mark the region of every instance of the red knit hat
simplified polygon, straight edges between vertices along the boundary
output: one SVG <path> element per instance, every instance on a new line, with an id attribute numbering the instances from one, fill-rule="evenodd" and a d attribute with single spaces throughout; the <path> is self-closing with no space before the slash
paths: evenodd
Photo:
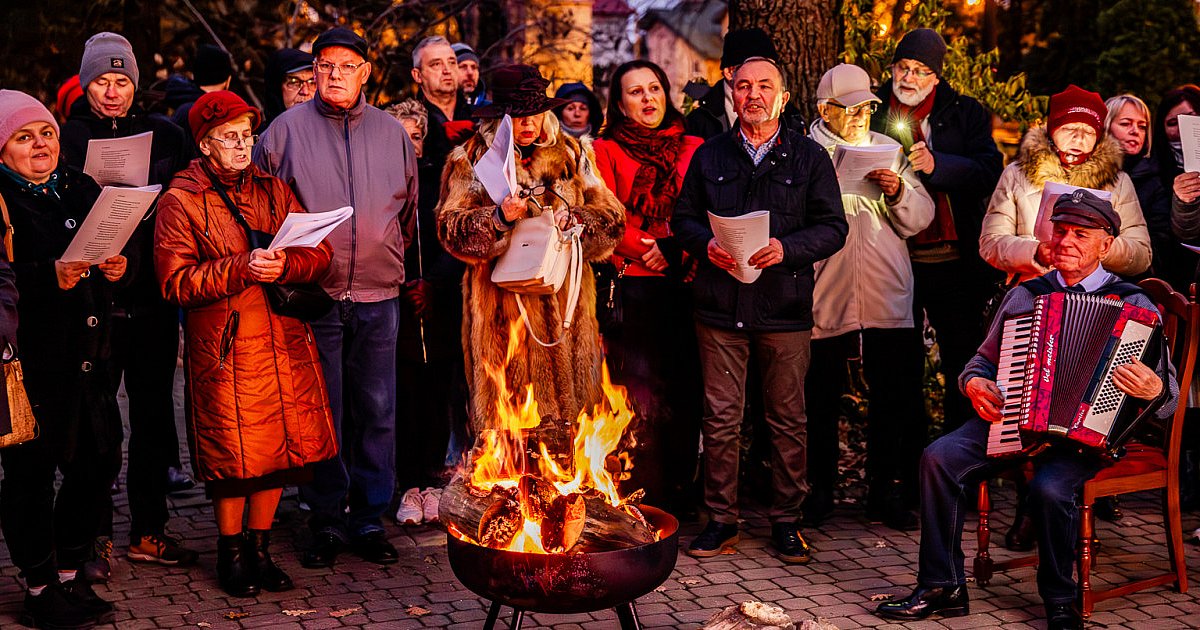
<path id="1" fill-rule="evenodd" d="M 60 117 L 65 120 L 70 114 L 70 110 L 74 102 L 79 98 L 83 96 L 83 92 L 80 81 L 79 74 L 73 76 L 61 85 L 57 92 L 56 107 L 57 112 Z"/>
<path id="2" fill-rule="evenodd" d="M 1102 137 L 1104 133 L 1104 121 L 1108 112 L 1106 105 L 1098 93 L 1085 90 L 1074 85 L 1070 85 L 1063 91 L 1050 97 L 1047 121 L 1047 130 L 1052 135 L 1060 127 L 1066 124 L 1080 122 L 1089 125 L 1095 129 L 1097 137 Z"/>
<path id="3" fill-rule="evenodd" d="M 205 93 L 196 101 L 188 113 L 188 122 L 194 138 L 197 143 L 207 136 L 208 132 L 212 129 L 246 114 L 251 114 L 251 130 L 257 129 L 262 116 L 258 109 L 249 105 L 239 96 L 229 90 L 222 90 Z"/>

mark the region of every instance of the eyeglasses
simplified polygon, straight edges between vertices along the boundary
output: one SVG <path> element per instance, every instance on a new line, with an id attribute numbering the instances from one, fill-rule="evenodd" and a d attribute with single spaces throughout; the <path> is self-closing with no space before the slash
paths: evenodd
<path id="1" fill-rule="evenodd" d="M 341 74 L 351 74 L 364 65 L 367 62 L 357 63 L 350 63 L 336 64 L 320 61 L 314 64 L 316 72 L 322 74 L 331 74 L 335 68 L 339 70 Z"/>
<path id="2" fill-rule="evenodd" d="M 534 203 L 540 210 L 545 210 L 544 206 L 538 201 L 537 197 L 549 193 L 563 202 L 563 204 L 569 208 L 571 204 L 552 188 L 545 185 L 539 185 L 521 189 L 516 196 L 523 199 L 528 199 Z"/>
<path id="3" fill-rule="evenodd" d="M 872 114 L 876 112 L 879 104 L 875 102 L 869 102 L 849 107 L 833 101 L 828 101 L 828 104 L 845 110 L 845 114 L 850 117 L 855 117 L 864 114 Z"/>
<path id="4" fill-rule="evenodd" d="M 901 78 L 907 75 L 911 75 L 919 79 L 926 79 L 935 74 L 932 70 L 928 70 L 895 65 L 893 68 L 893 73 L 897 78 Z"/>
<path id="5" fill-rule="evenodd" d="M 246 147 L 252 147 L 258 140 L 258 135 L 253 135 L 235 138 L 221 138 L 209 135 L 208 139 L 217 143 L 229 150 Z"/>
<path id="6" fill-rule="evenodd" d="M 303 85 L 313 90 L 316 84 L 315 78 L 303 79 L 289 75 L 283 82 L 283 87 L 297 92 Z"/>

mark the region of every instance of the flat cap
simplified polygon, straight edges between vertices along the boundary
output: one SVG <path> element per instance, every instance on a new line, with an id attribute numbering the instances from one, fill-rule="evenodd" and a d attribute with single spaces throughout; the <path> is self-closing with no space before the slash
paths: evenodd
<path id="1" fill-rule="evenodd" d="M 1120 232 L 1121 220 L 1109 200 L 1102 199 L 1089 191 L 1084 189 L 1077 189 L 1070 193 L 1061 195 L 1055 202 L 1050 220 L 1054 222 L 1063 222 L 1084 227 L 1102 229 L 1115 236 Z"/>

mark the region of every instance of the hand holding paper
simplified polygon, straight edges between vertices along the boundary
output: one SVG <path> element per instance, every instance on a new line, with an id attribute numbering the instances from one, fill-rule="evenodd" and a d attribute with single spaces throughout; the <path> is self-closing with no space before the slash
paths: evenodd
<path id="1" fill-rule="evenodd" d="M 1200 172 L 1200 116 L 1194 115 L 1180 115 L 1177 117 L 1183 156 L 1183 167 L 1185 172 Z"/>
<path id="2" fill-rule="evenodd" d="M 896 145 L 861 146 L 837 145 L 834 154 L 834 162 L 840 187 L 844 194 L 855 194 L 876 199 L 883 192 L 878 184 L 868 179 L 868 174 L 877 170 L 885 170 L 896 171 L 900 155 L 900 147 Z"/>
<path id="3" fill-rule="evenodd" d="M 518 190 L 515 168 L 513 130 L 511 116 L 505 115 L 495 134 L 491 146 L 474 166 L 476 175 L 495 204 L 500 205 L 507 198 Z"/>
<path id="4" fill-rule="evenodd" d="M 353 207 L 347 206 L 342 208 L 326 212 L 314 213 L 289 213 L 277 232 L 268 249 L 272 251 L 278 250 L 288 247 L 317 247 L 335 228 L 353 215 Z"/>
<path id="5" fill-rule="evenodd" d="M 62 261 L 96 264 L 119 255 L 161 190 L 161 184 L 138 188 L 121 188 L 106 186 L 89 212 L 72 241 L 61 257 Z"/>
<path id="6" fill-rule="evenodd" d="M 712 247 L 709 248 L 709 257 L 717 266 L 725 269 L 741 282 L 749 284 L 755 282 L 761 273 L 761 268 L 757 268 L 749 262 L 753 255 L 758 254 L 769 245 L 770 216 L 768 211 L 757 211 L 734 217 L 722 217 L 709 212 L 708 215 L 719 249 L 727 253 L 735 263 L 732 268 L 724 267 L 713 258 L 714 252 Z M 763 258 L 756 261 L 760 264 L 768 258 Z M 780 260 L 783 251 L 780 247 Z"/>

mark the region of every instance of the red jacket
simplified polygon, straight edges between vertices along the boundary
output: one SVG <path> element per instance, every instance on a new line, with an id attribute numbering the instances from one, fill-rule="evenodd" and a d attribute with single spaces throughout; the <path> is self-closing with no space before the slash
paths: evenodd
<path id="1" fill-rule="evenodd" d="M 640 259 L 651 246 L 640 241 L 644 238 L 663 238 L 671 235 L 668 219 L 645 230 L 645 218 L 637 208 L 630 207 L 629 202 L 632 192 L 632 184 L 640 165 L 615 141 L 607 139 L 597 139 L 594 143 L 598 170 L 607 185 L 626 208 L 626 218 L 625 231 L 612 256 L 612 263 L 620 270 L 628 259 L 630 263 L 626 269 L 626 276 L 660 276 L 664 274 L 652 271 L 641 264 Z M 681 185 L 694 152 L 705 141 L 701 138 L 684 135 L 677 165 L 677 183 Z"/>

